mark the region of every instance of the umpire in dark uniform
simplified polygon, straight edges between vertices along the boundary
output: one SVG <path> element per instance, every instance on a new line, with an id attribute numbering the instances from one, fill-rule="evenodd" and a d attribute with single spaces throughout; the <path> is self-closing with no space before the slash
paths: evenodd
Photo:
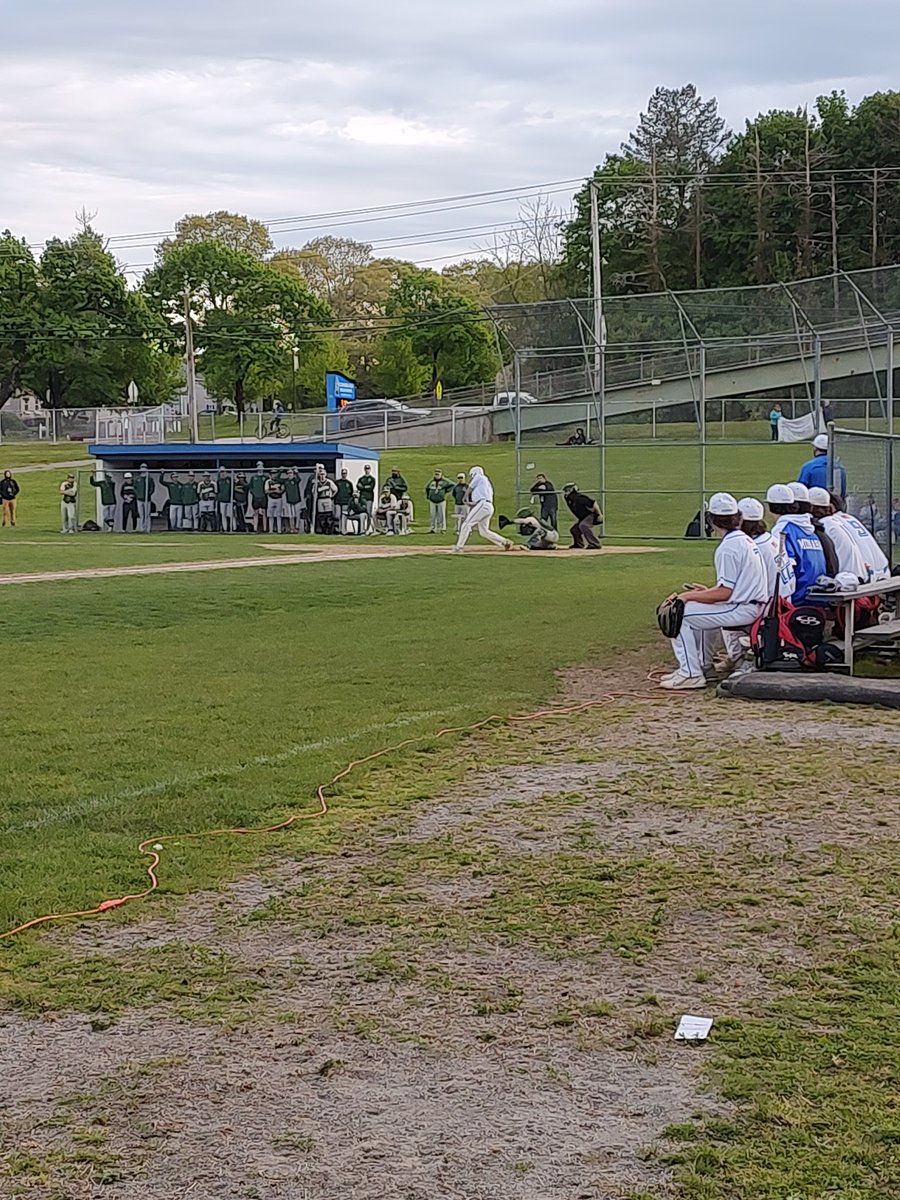
<path id="1" fill-rule="evenodd" d="M 598 550 L 602 548 L 600 542 L 594 532 L 594 526 L 602 521 L 602 513 L 596 500 L 583 493 L 579 492 L 575 483 L 567 483 L 562 490 L 566 504 L 576 519 L 570 531 L 573 538 L 571 549 L 587 549 Z"/>

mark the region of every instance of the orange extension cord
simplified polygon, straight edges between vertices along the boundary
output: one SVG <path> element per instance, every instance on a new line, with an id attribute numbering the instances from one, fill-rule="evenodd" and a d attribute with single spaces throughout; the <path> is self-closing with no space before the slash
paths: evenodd
<path id="1" fill-rule="evenodd" d="M 661 693 L 613 692 L 596 699 L 569 706 L 542 709 L 523 715 L 502 716 L 494 714 L 468 726 L 443 728 L 435 734 L 423 734 L 407 739 L 349 763 L 332 780 L 316 787 L 318 807 L 310 812 L 296 813 L 282 822 L 265 828 L 227 828 L 147 838 L 138 845 L 138 854 L 151 858 L 146 870 L 151 883 L 144 890 L 116 898 L 106 899 L 91 909 L 39 916 L 1 934 L 0 940 L 11 938 L 38 926 L 65 920 L 97 916 L 149 896 L 159 888 L 157 871 L 161 861 L 160 853 L 163 843 L 235 835 L 266 835 L 286 830 L 299 822 L 324 816 L 330 811 L 325 792 L 346 779 L 356 768 L 434 737 L 438 738 L 477 731 L 489 725 L 506 723 L 516 725 L 538 720 L 565 718 L 596 708 L 608 706 L 624 699 L 645 701 L 662 699 Z M 657 682 L 656 672 L 647 676 L 650 682 Z"/>

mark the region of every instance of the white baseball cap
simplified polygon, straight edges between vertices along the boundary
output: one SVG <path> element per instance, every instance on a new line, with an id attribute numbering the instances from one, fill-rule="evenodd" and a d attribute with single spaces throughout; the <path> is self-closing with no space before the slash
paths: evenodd
<path id="1" fill-rule="evenodd" d="M 707 506 L 707 510 L 711 515 L 722 516 L 736 515 L 739 510 L 738 504 L 735 498 L 729 493 L 716 493 L 711 498 Z"/>
<path id="2" fill-rule="evenodd" d="M 759 521 L 763 519 L 765 514 L 763 504 L 755 498 L 747 497 L 738 502 L 740 512 L 745 519 L 751 521 Z"/>
<path id="3" fill-rule="evenodd" d="M 794 501 L 805 503 L 810 503 L 809 495 L 809 491 L 807 487 L 801 483 L 797 482 L 792 482 L 787 485 L 791 491 Z"/>
<path id="4" fill-rule="evenodd" d="M 766 497 L 767 503 L 772 504 L 793 504 L 795 500 L 794 494 L 789 486 L 785 484 L 775 484 L 768 489 Z"/>
<path id="5" fill-rule="evenodd" d="M 829 447 L 829 439 L 827 434 L 819 434 L 814 439 L 812 444 L 815 449 L 822 451 L 827 451 Z"/>
<path id="6" fill-rule="evenodd" d="M 830 494 L 826 489 L 818 487 L 809 488 L 809 501 L 813 506 L 820 507 L 830 507 L 832 503 Z"/>

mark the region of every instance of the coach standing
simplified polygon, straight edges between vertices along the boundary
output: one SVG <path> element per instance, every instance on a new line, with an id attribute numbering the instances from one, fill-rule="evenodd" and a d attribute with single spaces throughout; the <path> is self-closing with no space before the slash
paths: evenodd
<path id="1" fill-rule="evenodd" d="M 554 530 L 558 530 L 558 499 L 554 484 L 546 478 L 544 474 L 540 473 L 536 477 L 536 481 L 530 490 L 532 495 L 540 498 L 540 520 L 548 525 Z"/>
<path id="2" fill-rule="evenodd" d="M 0 501 L 2 501 L 2 523 L 4 527 L 9 522 L 14 528 L 16 524 L 16 515 L 17 499 L 20 489 L 18 482 L 13 477 L 11 471 L 6 470 L 0 483 Z"/>
<path id="3" fill-rule="evenodd" d="M 586 494 L 579 492 L 575 483 L 567 483 L 562 490 L 566 503 L 576 520 L 570 531 L 573 538 L 571 549 L 585 549 L 598 550 L 603 548 L 593 530 L 594 525 L 602 522 L 602 513 L 597 502 Z"/>

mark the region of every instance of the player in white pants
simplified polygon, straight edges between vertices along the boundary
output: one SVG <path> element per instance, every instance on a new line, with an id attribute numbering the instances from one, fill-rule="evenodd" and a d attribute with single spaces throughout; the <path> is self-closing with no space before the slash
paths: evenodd
<path id="1" fill-rule="evenodd" d="M 680 595 L 685 604 L 684 619 L 680 633 L 671 643 L 679 668 L 660 682 L 668 690 L 700 689 L 706 686 L 706 671 L 712 667 L 712 638 L 707 636 L 710 632 L 750 627 L 762 613 L 768 598 L 767 574 L 759 547 L 741 529 L 742 518 L 737 501 L 729 493 L 718 493 L 710 499 L 708 510 L 715 536 L 722 538 L 715 555 L 717 582 L 714 588 L 700 588 Z"/>
<path id="2" fill-rule="evenodd" d="M 472 531 L 477 528 L 481 536 L 486 540 L 506 550 L 511 550 L 515 544 L 490 530 L 490 521 L 494 514 L 493 495 L 492 485 L 481 467 L 473 467 L 470 472 L 468 495 L 468 510 L 460 528 L 458 540 L 452 553 L 462 553 Z"/>

